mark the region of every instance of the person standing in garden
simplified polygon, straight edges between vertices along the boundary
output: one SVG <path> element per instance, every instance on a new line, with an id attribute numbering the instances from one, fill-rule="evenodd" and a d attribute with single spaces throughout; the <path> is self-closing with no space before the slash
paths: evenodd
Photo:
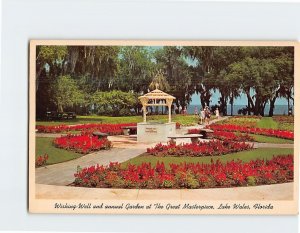
<path id="1" fill-rule="evenodd" d="M 198 114 L 198 110 L 197 106 L 195 106 L 194 111 L 194 115 L 197 116 Z"/>
<path id="2" fill-rule="evenodd" d="M 205 120 L 205 112 L 203 108 L 200 112 L 200 123 L 203 124 Z"/>
<path id="3" fill-rule="evenodd" d="M 204 112 L 205 110 L 205 121 L 208 126 L 210 122 L 211 113 L 208 106 L 206 106 Z"/>
<path id="4" fill-rule="evenodd" d="M 219 115 L 219 110 L 220 109 L 216 108 L 215 113 L 217 119 L 219 119 L 220 113 Z"/>

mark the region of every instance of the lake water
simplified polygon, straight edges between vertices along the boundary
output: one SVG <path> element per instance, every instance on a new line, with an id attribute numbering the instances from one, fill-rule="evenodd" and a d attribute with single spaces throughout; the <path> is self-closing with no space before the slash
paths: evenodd
<path id="1" fill-rule="evenodd" d="M 274 115 L 287 115 L 288 113 L 288 106 L 286 105 L 276 105 L 275 104 Z M 187 110 L 189 114 L 194 114 L 194 112 L 195 106 L 198 108 L 198 112 L 200 111 L 201 107 L 201 105 L 193 105 L 189 105 L 187 109 Z M 244 105 L 233 105 L 233 115 L 238 115 L 238 110 L 247 107 Z M 266 116 L 268 115 L 270 107 L 270 105 L 266 105 L 265 110 L 264 112 Z M 227 105 L 227 114 L 230 115 L 231 113 L 231 105 Z M 294 113 L 294 109 L 292 105 L 290 106 L 293 110 Z"/>

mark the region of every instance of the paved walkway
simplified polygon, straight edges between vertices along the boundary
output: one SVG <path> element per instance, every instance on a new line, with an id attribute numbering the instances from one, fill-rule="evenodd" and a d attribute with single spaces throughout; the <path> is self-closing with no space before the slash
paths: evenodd
<path id="1" fill-rule="evenodd" d="M 36 137 L 42 137 L 51 138 L 55 138 L 63 136 L 64 136 L 68 135 L 64 133 L 36 133 Z"/>
<path id="2" fill-rule="evenodd" d="M 294 144 L 285 144 L 269 143 L 260 143 L 254 142 L 254 148 L 294 148 Z"/>
<path id="3" fill-rule="evenodd" d="M 51 165 L 45 167 L 37 168 L 35 173 L 36 177 L 36 183 L 40 184 L 59 185 L 68 185 L 74 181 L 74 173 L 76 173 L 77 166 L 79 165 L 83 167 L 91 166 L 96 164 L 107 165 L 112 161 L 124 162 L 145 152 L 145 147 L 143 148 L 114 148 L 110 150 L 100 151 L 86 155 L 74 160 L 69 161 L 62 163 Z"/>
<path id="4" fill-rule="evenodd" d="M 180 134 L 184 134 L 188 132 L 189 129 L 201 129 L 205 127 L 206 126 L 208 125 L 202 124 L 198 124 L 196 125 L 191 126 L 187 126 L 181 127 L 182 128 L 176 130 L 176 133 Z M 229 118 L 228 116 L 224 116 L 226 117 L 221 117 L 218 119 L 211 120 L 209 125 L 217 122 L 225 120 Z"/>
<path id="5" fill-rule="evenodd" d="M 45 199 L 86 200 L 142 200 L 232 200 L 236 201 L 241 200 L 241 201 L 248 200 L 246 201 L 255 200 L 266 200 L 270 201 L 275 200 L 293 200 L 293 188 L 294 183 L 283 183 L 285 184 L 280 184 L 246 187 L 224 188 L 202 189 L 178 189 L 174 190 L 168 189 L 118 189 L 96 188 L 88 188 L 64 186 L 46 185 L 36 184 L 36 198 Z"/>

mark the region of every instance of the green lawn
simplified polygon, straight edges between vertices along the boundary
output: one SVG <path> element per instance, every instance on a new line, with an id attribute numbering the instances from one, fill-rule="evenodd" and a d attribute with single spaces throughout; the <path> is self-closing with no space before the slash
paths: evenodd
<path id="1" fill-rule="evenodd" d="M 281 122 L 275 120 L 271 117 L 254 118 L 240 117 L 238 118 L 230 118 L 223 121 L 218 122 L 217 124 L 226 124 L 241 125 L 249 123 L 254 124 L 253 128 L 254 127 L 263 128 L 274 129 L 289 130 L 293 131 L 294 129 L 294 125 L 293 123 Z"/>
<path id="2" fill-rule="evenodd" d="M 278 129 L 278 123 L 271 118 L 273 117 L 265 117 L 261 118 L 257 123 L 257 126 L 260 128 L 277 129 Z"/>
<path id="3" fill-rule="evenodd" d="M 47 165 L 63 162 L 81 157 L 83 155 L 69 151 L 62 149 L 57 148 L 52 145 L 53 138 L 48 138 L 36 137 L 36 157 L 37 157 L 46 153 L 48 154 L 49 158 L 47 162 Z"/>
<path id="4" fill-rule="evenodd" d="M 228 161 L 239 159 L 245 162 L 255 159 L 271 159 L 275 155 L 284 155 L 293 154 L 293 149 L 277 148 L 261 148 L 247 151 L 246 151 L 219 156 L 193 157 L 158 157 L 146 154 L 139 156 L 122 163 L 122 166 L 126 166 L 129 163 L 133 164 L 138 165 L 144 162 L 150 163 L 155 166 L 158 161 L 163 162 L 167 165 L 170 163 L 193 162 L 191 163 L 211 163 L 211 158 L 215 161 L 218 159 L 224 163 Z"/>
<path id="5" fill-rule="evenodd" d="M 253 137 L 254 137 L 254 138 L 256 142 L 265 143 L 270 143 L 283 144 L 287 143 L 285 144 L 293 144 L 294 142 L 293 140 L 283 139 L 284 138 L 271 137 L 262 135 L 248 134 Z"/>
<path id="6" fill-rule="evenodd" d="M 77 118 L 72 120 L 50 121 L 37 121 L 36 124 L 39 125 L 51 125 L 72 124 L 76 124 L 97 123 L 136 123 L 144 121 L 142 116 L 124 116 L 120 117 L 100 116 L 77 116 Z M 172 121 L 174 122 L 178 122 L 183 125 L 192 125 L 197 124 L 198 120 L 198 118 L 193 115 L 173 115 L 172 117 Z M 156 121 L 167 122 L 168 120 L 168 115 L 149 115 L 151 116 L 147 116 L 147 121 Z"/>

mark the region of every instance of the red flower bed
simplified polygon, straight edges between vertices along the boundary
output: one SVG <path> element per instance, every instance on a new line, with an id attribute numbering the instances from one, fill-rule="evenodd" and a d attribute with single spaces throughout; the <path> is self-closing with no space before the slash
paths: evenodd
<path id="1" fill-rule="evenodd" d="M 109 149 L 111 146 L 111 142 L 107 139 L 106 138 L 100 139 L 99 140 L 97 136 L 83 135 L 66 135 L 68 136 L 64 136 L 54 139 L 53 144 L 57 147 L 63 149 L 75 151 L 75 152 L 85 154 L 89 153 L 93 151 L 97 151 L 103 149 Z"/>
<path id="2" fill-rule="evenodd" d="M 155 147 L 151 148 L 147 148 L 147 153 L 156 156 L 178 156 L 182 157 L 187 156 L 193 157 L 210 156 L 214 156 L 226 154 L 246 150 L 252 149 L 253 145 L 243 142 L 222 141 L 218 140 L 213 140 L 208 142 L 202 142 L 186 144 L 185 143 L 177 145 L 174 143 L 170 142 L 166 145 L 159 143 Z"/>
<path id="3" fill-rule="evenodd" d="M 232 125 L 228 124 L 220 125 L 213 124 L 208 127 L 214 130 L 225 131 L 238 132 L 254 134 L 263 135 L 268 136 L 281 138 L 293 140 L 294 138 L 294 134 L 292 131 L 282 130 L 268 129 L 260 128 L 242 127 L 244 126 Z"/>
<path id="4" fill-rule="evenodd" d="M 43 154 L 45 155 L 41 155 L 37 157 L 35 162 L 35 166 L 38 167 L 45 165 L 49 157 L 48 154 Z"/>
<path id="5" fill-rule="evenodd" d="M 79 169 L 75 176 L 74 186 L 109 188 L 107 187 L 120 188 L 206 188 L 223 187 L 246 186 L 268 184 L 281 183 L 293 181 L 293 155 L 277 156 L 268 161 L 262 160 L 253 160 L 247 163 L 240 161 L 232 161 L 222 164 L 218 159 L 215 163 L 213 160 L 210 164 L 190 163 L 170 164 L 168 170 L 162 161 L 162 163 L 157 162 L 156 166 L 153 166 L 149 163 L 143 163 L 138 166 L 129 164 L 127 167 L 122 168 L 119 163 L 112 163 L 108 166 L 97 165 L 82 169 Z"/>
<path id="6" fill-rule="evenodd" d="M 70 125 L 47 126 L 36 126 L 38 132 L 45 133 L 57 133 L 73 131 L 83 131 L 87 132 L 100 131 L 104 133 L 107 133 L 111 135 L 118 135 L 123 134 L 123 132 L 122 127 L 127 126 L 136 126 L 136 123 L 125 123 L 121 124 L 90 124 L 74 125 L 68 126 Z"/>
<path id="7" fill-rule="evenodd" d="M 228 140 L 242 142 L 250 141 L 254 141 L 254 138 L 248 134 L 236 133 L 225 131 L 214 130 L 213 136 L 215 139 L 224 140 Z M 188 134 L 200 134 L 200 129 L 189 129 L 188 132 Z"/>
<path id="8" fill-rule="evenodd" d="M 123 134 L 123 132 L 122 127 L 127 126 L 135 126 L 138 124 L 134 123 L 123 123 L 121 124 L 91 124 L 71 125 L 66 125 L 48 126 L 44 126 L 40 125 L 36 126 L 36 130 L 37 129 L 39 133 L 59 133 L 73 131 L 82 131 L 87 132 L 100 131 L 104 133 L 107 133 L 111 135 L 119 135 Z M 180 123 L 176 122 L 176 129 L 180 129 L 181 125 Z"/>
<path id="9" fill-rule="evenodd" d="M 294 123 L 294 116 L 275 116 L 271 117 L 274 118 L 272 119 L 280 123 Z"/>

